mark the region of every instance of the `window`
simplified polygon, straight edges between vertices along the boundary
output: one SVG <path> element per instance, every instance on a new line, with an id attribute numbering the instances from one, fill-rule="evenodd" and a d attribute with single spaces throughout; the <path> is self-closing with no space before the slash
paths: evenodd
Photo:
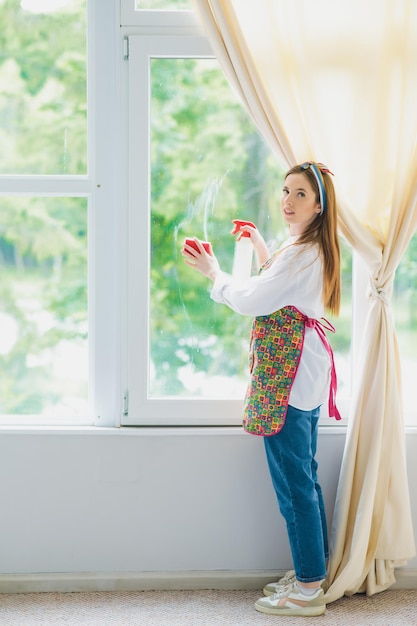
<path id="1" fill-rule="evenodd" d="M 218 425 L 241 424 L 241 402 L 247 379 L 246 362 L 250 321 L 210 301 L 205 280 L 186 270 L 179 252 L 184 236 L 195 234 L 211 240 L 224 268 L 230 270 L 234 243 L 230 234 L 232 218 L 242 217 L 254 220 L 273 245 L 286 235 L 277 213 L 283 172 L 224 79 L 194 15 L 182 2 L 161 6 L 121 0 L 119 17 L 112 0 L 96 3 L 85 0 L 9 0 L 0 4 L 2 56 L 0 63 L 0 137 L 4 148 L 0 155 L 0 261 L 3 277 L 0 286 L 0 360 L 2 367 L 0 410 L 7 422 L 115 425 Z M 343 299 L 341 317 L 332 321 L 338 332 L 332 337 L 339 380 L 338 404 L 345 418 L 348 414 L 352 372 L 366 312 L 366 274 L 348 245 L 342 242 Z M 397 323 L 402 362 L 407 423 L 415 425 L 417 417 L 412 399 L 415 354 L 414 317 L 416 237 L 397 271 L 393 308 Z"/>
<path id="2" fill-rule="evenodd" d="M 232 218 L 250 219 L 259 226 L 272 248 L 287 236 L 287 229 L 280 219 L 279 206 L 284 171 L 272 154 L 228 85 L 204 38 L 194 33 L 182 33 L 180 26 L 178 34 L 143 36 L 129 32 L 129 55 L 126 86 L 129 103 L 128 137 L 129 141 L 129 274 L 127 294 L 128 312 L 126 350 L 127 369 L 124 425 L 240 424 L 242 400 L 247 382 L 247 357 L 251 319 L 238 316 L 226 307 L 217 305 L 209 299 L 207 280 L 189 270 L 182 261 L 180 250 L 184 238 L 191 235 L 210 240 L 224 269 L 231 270 L 233 255 Z M 339 332 L 332 338 L 339 374 L 339 405 L 346 416 L 350 394 L 351 284 L 351 252 L 347 243 L 343 248 L 343 276 L 345 287 L 341 317 L 335 323 Z M 152 13 L 155 23 L 162 23 L 164 15 Z"/>

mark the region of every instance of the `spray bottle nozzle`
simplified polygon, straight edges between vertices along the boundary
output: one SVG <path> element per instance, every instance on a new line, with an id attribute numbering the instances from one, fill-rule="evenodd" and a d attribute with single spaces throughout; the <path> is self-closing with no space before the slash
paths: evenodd
<path id="1" fill-rule="evenodd" d="M 255 224 L 249 221 L 239 220 L 235 219 L 237 220 L 233 220 L 234 228 L 231 233 L 233 235 L 237 235 L 235 234 L 241 233 L 241 237 L 250 237 L 250 233 L 248 232 L 241 232 L 241 227 L 247 225 L 256 228 Z"/>

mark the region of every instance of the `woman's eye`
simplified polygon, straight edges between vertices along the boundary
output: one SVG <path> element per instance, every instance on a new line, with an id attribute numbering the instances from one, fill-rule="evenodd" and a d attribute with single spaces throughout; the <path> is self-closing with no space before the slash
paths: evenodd
<path id="1" fill-rule="evenodd" d="M 282 192 L 283 194 L 284 195 L 289 193 L 288 189 L 284 188 Z"/>
<path id="2" fill-rule="evenodd" d="M 298 193 L 299 197 L 305 197 L 305 196 L 304 192 L 300 192 Z"/>

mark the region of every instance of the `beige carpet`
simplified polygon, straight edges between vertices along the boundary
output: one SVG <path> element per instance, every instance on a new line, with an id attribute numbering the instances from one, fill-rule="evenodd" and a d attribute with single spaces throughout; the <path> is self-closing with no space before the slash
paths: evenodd
<path id="1" fill-rule="evenodd" d="M 211 591 L 128 592 L 6 594 L 0 595 L 0 626 L 218 626 L 269 626 L 280 623 L 284 626 L 308 624 L 308 618 L 283 618 L 263 615 L 254 610 L 253 605 L 259 594 L 253 591 Z M 370 598 L 360 595 L 342 599 L 329 605 L 324 616 L 310 618 L 315 626 L 417 626 L 417 590 L 390 590 Z"/>

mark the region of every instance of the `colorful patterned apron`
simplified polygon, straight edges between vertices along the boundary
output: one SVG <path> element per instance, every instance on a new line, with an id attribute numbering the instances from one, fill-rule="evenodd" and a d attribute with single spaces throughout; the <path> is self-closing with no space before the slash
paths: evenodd
<path id="1" fill-rule="evenodd" d="M 330 357 L 331 363 L 331 379 L 329 399 L 329 416 L 341 419 L 335 403 L 337 380 L 332 350 L 323 328 L 335 332 L 333 326 L 323 318 L 326 325 L 315 319 L 308 318 L 293 306 L 287 306 L 269 315 L 256 317 L 252 326 L 249 357 L 250 380 L 245 397 L 243 423 L 244 430 L 251 434 L 262 436 L 271 436 L 277 434 L 284 426 L 287 413 L 290 393 L 298 368 L 303 348 L 306 325 L 317 331 Z M 270 265 L 274 256 L 262 266 L 261 271 Z"/>

